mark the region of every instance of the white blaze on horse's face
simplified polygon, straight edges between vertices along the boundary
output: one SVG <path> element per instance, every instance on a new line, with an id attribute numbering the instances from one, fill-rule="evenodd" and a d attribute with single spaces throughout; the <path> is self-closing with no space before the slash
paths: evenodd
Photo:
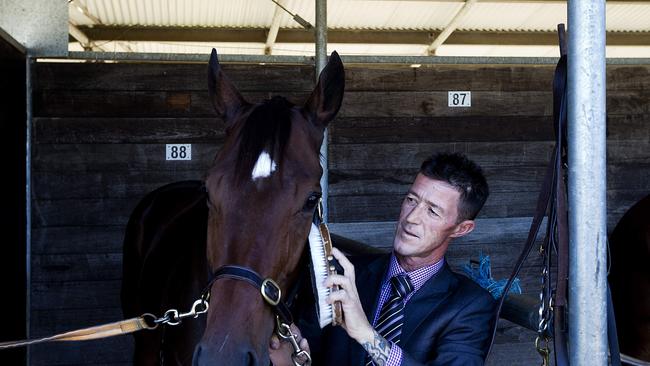
<path id="1" fill-rule="evenodd" d="M 266 151 L 262 151 L 252 171 L 251 175 L 253 180 L 261 178 L 266 178 L 270 176 L 276 169 L 277 165 L 270 157 L 270 156 Z"/>

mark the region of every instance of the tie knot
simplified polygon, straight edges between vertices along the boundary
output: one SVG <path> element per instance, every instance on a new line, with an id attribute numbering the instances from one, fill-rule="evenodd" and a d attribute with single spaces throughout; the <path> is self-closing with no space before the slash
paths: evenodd
<path id="1" fill-rule="evenodd" d="M 413 289 L 412 283 L 411 283 L 410 279 L 407 274 L 403 273 L 403 274 L 398 275 L 391 278 L 391 282 L 392 288 L 394 293 L 403 298 L 405 298 Z"/>

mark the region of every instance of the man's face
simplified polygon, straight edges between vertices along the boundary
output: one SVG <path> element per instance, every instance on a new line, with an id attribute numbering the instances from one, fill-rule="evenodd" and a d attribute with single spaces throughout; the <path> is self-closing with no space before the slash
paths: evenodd
<path id="1" fill-rule="evenodd" d="M 422 174 L 418 174 L 402 204 L 394 242 L 394 250 L 401 265 L 408 271 L 427 265 L 433 264 L 443 257 L 448 245 L 452 238 L 464 235 L 473 229 L 474 223 L 471 219 L 458 223 L 458 205 L 460 198 L 460 192 L 446 182 L 430 178 Z"/>

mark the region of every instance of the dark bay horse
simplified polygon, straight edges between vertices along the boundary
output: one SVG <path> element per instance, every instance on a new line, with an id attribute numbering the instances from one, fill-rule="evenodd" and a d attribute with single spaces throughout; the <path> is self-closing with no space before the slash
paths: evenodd
<path id="1" fill-rule="evenodd" d="M 622 353 L 650 363 L 650 194 L 629 209 L 620 220 L 609 238 L 611 255 L 611 267 L 609 276 L 618 334 L 620 349 Z"/>
<path id="2" fill-rule="evenodd" d="M 341 105 L 344 87 L 344 69 L 338 54 L 333 53 L 315 88 L 304 105 L 296 106 L 279 96 L 258 104 L 246 102 L 224 74 L 213 50 L 209 65 L 208 86 L 214 108 L 226 124 L 226 141 L 208 172 L 204 182 L 190 181 L 170 184 L 147 195 L 139 204 L 129 220 L 124 241 L 122 302 L 124 315 L 128 317 L 148 313 L 159 315 L 170 308 L 186 311 L 199 296 L 214 271 L 224 265 L 236 265 L 250 268 L 265 278 L 273 278 L 285 294 L 296 278 L 300 259 L 307 239 L 313 214 L 321 194 L 319 182 L 322 173 L 319 151 L 327 124 L 333 120 Z M 176 327 L 167 326 L 136 334 L 134 361 L 136 365 L 269 365 L 268 346 L 275 322 L 274 315 L 256 288 L 245 282 L 226 278 L 214 282 L 210 288 L 209 312 L 203 318 L 186 320 Z"/>

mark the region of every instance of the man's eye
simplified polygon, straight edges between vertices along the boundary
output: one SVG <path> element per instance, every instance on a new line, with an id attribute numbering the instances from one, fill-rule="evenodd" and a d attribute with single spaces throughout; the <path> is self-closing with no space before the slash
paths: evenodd
<path id="1" fill-rule="evenodd" d="M 430 208 L 429 211 L 431 215 L 435 216 L 439 216 L 437 212 L 432 208 Z"/>

